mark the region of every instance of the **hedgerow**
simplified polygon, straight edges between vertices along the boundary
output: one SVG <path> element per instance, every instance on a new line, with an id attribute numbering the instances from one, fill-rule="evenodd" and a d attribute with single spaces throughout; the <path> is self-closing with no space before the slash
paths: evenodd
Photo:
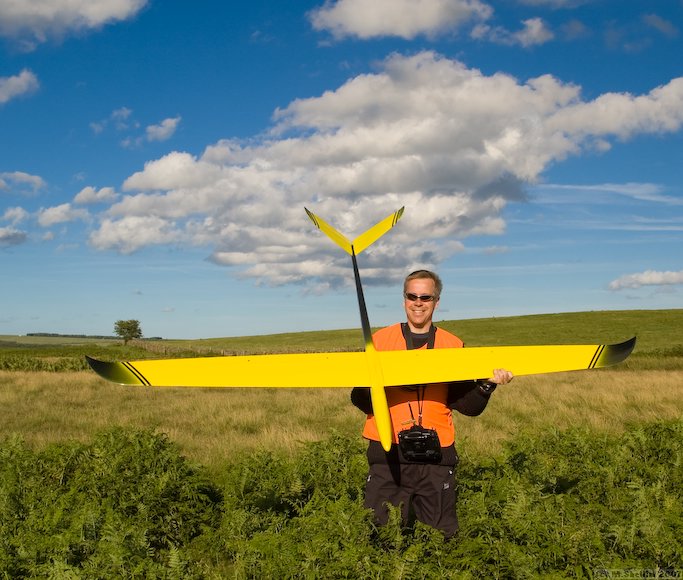
<path id="1" fill-rule="evenodd" d="M 65 372 L 86 370 L 87 364 L 84 358 L 62 357 L 52 359 L 21 354 L 9 354 L 0 357 L 0 370 L 5 371 L 46 372 Z"/>
<path id="2" fill-rule="evenodd" d="M 85 357 L 87 355 L 105 360 L 135 360 L 151 357 L 150 352 L 143 347 L 148 343 L 130 344 L 126 346 L 119 343 L 105 346 L 95 344 L 83 345 L 46 345 L 9 343 L 0 341 L 0 371 L 45 372 L 66 372 L 81 371 L 90 369 Z M 193 354 L 192 351 L 185 350 L 178 353 L 178 355 L 188 356 Z"/>
<path id="3" fill-rule="evenodd" d="M 462 528 L 456 539 L 447 543 L 439 532 L 415 522 L 403 529 L 396 509 L 387 526 L 377 529 L 362 502 L 366 467 L 363 440 L 334 435 L 322 442 L 307 444 L 293 457 L 262 450 L 244 457 L 213 475 L 189 463 L 165 435 L 153 432 L 116 429 L 99 434 L 91 444 L 59 444 L 36 452 L 14 437 L 0 445 L 0 576 L 11 578 L 44 577 L 103 578 L 120 577 L 187 578 L 591 578 L 605 569 L 632 569 L 682 573 L 683 501 L 683 420 L 634 426 L 621 436 L 610 436 L 577 429 L 518 435 L 496 458 L 463 461 L 459 469 L 459 513 Z"/>

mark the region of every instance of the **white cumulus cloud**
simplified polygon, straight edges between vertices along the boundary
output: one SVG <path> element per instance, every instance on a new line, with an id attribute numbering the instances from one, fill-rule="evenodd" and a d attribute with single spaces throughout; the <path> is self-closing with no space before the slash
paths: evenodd
<path id="1" fill-rule="evenodd" d="M 114 188 L 110 187 L 105 187 L 98 189 L 91 186 L 87 186 L 80 191 L 74 198 L 74 203 L 81 204 L 89 204 L 113 202 L 118 198 L 118 195 Z"/>
<path id="2" fill-rule="evenodd" d="M 626 93 L 606 93 L 589 102 L 577 102 L 557 112 L 549 122 L 550 128 L 561 130 L 574 139 L 589 135 L 599 137 L 607 135 L 617 136 L 621 139 L 627 139 L 638 133 L 660 133 L 677 131 L 683 122 L 683 78 L 679 77 L 660 87 L 655 88 L 645 95 L 634 95 Z"/>
<path id="3" fill-rule="evenodd" d="M 133 112 L 132 110 L 126 107 L 120 107 L 120 108 L 113 110 L 108 117 L 90 123 L 90 127 L 94 134 L 102 134 L 109 126 L 113 126 L 116 131 L 126 131 L 132 128 L 137 128 L 137 122 L 130 119 Z"/>
<path id="4" fill-rule="evenodd" d="M 151 125 L 146 128 L 146 137 L 148 141 L 165 141 L 172 137 L 176 130 L 181 120 L 180 116 L 177 117 L 164 119 L 161 123 L 155 125 Z"/>
<path id="5" fill-rule="evenodd" d="M 27 50 L 31 50 L 37 45 L 51 38 L 60 39 L 69 33 L 84 30 L 97 29 L 109 23 L 126 20 L 134 16 L 147 4 L 147 0 L 3 0 L 0 4 L 0 36 L 16 40 Z"/>
<path id="6" fill-rule="evenodd" d="M 34 175 L 19 171 L 11 172 L 0 172 L 0 190 L 4 190 L 11 193 L 16 193 L 24 195 L 29 195 L 34 194 L 46 186 L 45 181 L 39 176 Z"/>
<path id="7" fill-rule="evenodd" d="M 407 209 L 397 227 L 362 255 L 369 282 L 398 278 L 411 266 L 433 266 L 462 250 L 462 240 L 475 234 L 497 235 L 506 229 L 501 212 L 509 202 L 525 200 L 525 184 L 534 183 L 549 164 L 587 150 L 593 152 L 595 139 L 605 140 L 679 129 L 683 120 L 683 79 L 676 79 L 644 95 L 605 94 L 587 102 L 581 98 L 581 88 L 547 75 L 523 81 L 502 73 L 489 75 L 428 51 L 411 56 L 391 55 L 375 73 L 360 75 L 317 97 L 296 100 L 274 114 L 274 124 L 268 136 L 244 142 L 227 138 L 207 147 L 200 156 L 178 150 L 150 162 L 123 182 L 124 195 L 107 210 L 104 220 L 89 240 L 94 247 L 129 252 L 156 243 L 180 243 L 208 247 L 214 262 L 234 267 L 240 274 L 273 284 L 304 281 L 323 286 L 348 280 L 348 262 L 308 221 L 302 208 L 306 206 L 352 238 L 403 205 Z M 615 111 L 604 109 L 603 103 L 618 104 Z"/>
<path id="8" fill-rule="evenodd" d="M 324 6 L 313 11 L 308 15 L 315 30 L 328 31 L 336 38 L 351 36 L 363 39 L 386 36 L 396 36 L 411 40 L 419 35 L 431 36 L 456 30 L 464 23 L 473 20 L 485 20 L 491 16 L 492 8 L 479 0 L 337 0 L 326 2 Z"/>
<path id="9" fill-rule="evenodd" d="M 519 30 L 515 31 L 511 31 L 499 26 L 490 26 L 486 24 L 480 24 L 474 27 L 471 33 L 472 38 L 479 40 L 484 40 L 503 45 L 519 45 L 526 48 L 536 45 L 543 44 L 553 39 L 555 35 L 541 18 L 530 18 L 522 22 L 523 27 Z"/>
<path id="10" fill-rule="evenodd" d="M 29 217 L 29 213 L 24 209 L 20 207 L 15 207 L 11 208 L 7 208 L 4 213 L 1 219 L 15 225 L 24 221 Z"/>
<path id="11" fill-rule="evenodd" d="M 0 248 L 5 247 L 9 247 L 19 245 L 27 241 L 28 237 L 26 233 L 13 227 L 0 227 Z"/>
<path id="12" fill-rule="evenodd" d="M 6 77 L 0 77 L 0 105 L 4 104 L 16 97 L 32 93 L 39 88 L 39 81 L 35 74 L 28 69 L 24 69 L 17 75 Z"/>
<path id="13" fill-rule="evenodd" d="M 117 247 L 123 253 L 131 253 L 143 247 L 150 245 L 171 243 L 180 239 L 178 232 L 174 230 L 174 225 L 166 220 L 155 216 L 127 216 L 115 222 L 108 219 L 104 220 L 100 227 L 90 238 L 90 244 L 96 247 Z"/>
<path id="14" fill-rule="evenodd" d="M 38 213 L 38 223 L 43 227 L 49 227 L 61 223 L 66 223 L 79 220 L 84 221 L 89 218 L 89 211 L 82 209 L 74 209 L 70 203 L 65 203 L 49 208 L 42 208 Z"/>
<path id="15" fill-rule="evenodd" d="M 643 272 L 625 275 L 613 281 L 608 285 L 611 290 L 635 289 L 645 286 L 678 285 L 683 283 L 683 270 L 677 271 L 660 271 L 648 270 Z"/>

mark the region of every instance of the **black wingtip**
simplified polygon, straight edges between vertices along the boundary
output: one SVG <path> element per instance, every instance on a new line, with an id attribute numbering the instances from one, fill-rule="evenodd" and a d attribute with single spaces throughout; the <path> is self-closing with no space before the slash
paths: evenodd
<path id="1" fill-rule="evenodd" d="M 90 357 L 86 355 L 85 358 L 90 367 L 101 377 L 112 382 L 125 385 L 143 385 L 148 384 L 141 377 L 132 372 L 131 368 L 120 362 L 106 362 Z"/>
<path id="2" fill-rule="evenodd" d="M 605 346 L 595 367 L 605 367 L 614 365 L 620 363 L 630 356 L 634 349 L 636 344 L 637 339 L 635 336 L 623 342 Z"/>

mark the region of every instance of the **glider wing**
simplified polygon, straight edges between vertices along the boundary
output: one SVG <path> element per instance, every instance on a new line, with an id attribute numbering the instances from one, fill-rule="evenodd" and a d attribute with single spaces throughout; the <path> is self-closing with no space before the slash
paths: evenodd
<path id="1" fill-rule="evenodd" d="M 125 362 L 106 362 L 87 357 L 88 363 L 103 378 L 119 384 L 159 387 L 346 387 L 367 384 L 365 352 L 342 352 L 338 353 L 285 354 L 242 356 L 229 356 L 165 359 L 154 359 Z"/>
<path id="2" fill-rule="evenodd" d="M 93 370 L 107 380 L 121 384 L 156 387 L 332 387 L 347 388 L 357 386 L 371 387 L 373 378 L 365 352 L 326 353 L 208 357 L 171 359 L 155 359 L 126 362 L 108 362 L 86 357 Z M 389 387 L 402 385 L 477 379 L 489 377 L 493 368 L 500 365 L 518 376 L 607 367 L 623 361 L 629 356 L 637 340 L 633 338 L 622 343 L 609 345 L 561 345 L 482 347 L 403 351 L 380 351 L 374 353 L 385 385 Z"/>
<path id="3" fill-rule="evenodd" d="M 384 381 L 387 386 L 447 382 L 464 380 L 485 379 L 491 376 L 494 368 L 504 368 L 519 376 L 608 367 L 623 361 L 630 355 L 635 346 L 635 337 L 621 343 L 608 345 L 551 345 L 529 346 L 472 347 L 466 348 L 399 351 L 385 351 L 379 352 Z"/>

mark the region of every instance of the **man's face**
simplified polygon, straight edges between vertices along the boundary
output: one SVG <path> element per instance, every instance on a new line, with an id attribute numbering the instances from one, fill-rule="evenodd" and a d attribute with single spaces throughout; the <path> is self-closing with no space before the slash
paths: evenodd
<path id="1" fill-rule="evenodd" d="M 438 300 L 435 296 L 435 284 L 433 280 L 428 278 L 417 278 L 409 281 L 405 288 L 405 295 L 424 296 L 431 296 L 435 299 L 428 301 L 424 301 L 420 299 L 412 300 L 404 296 L 404 305 L 410 330 L 416 333 L 423 333 L 428 332 L 432 322 L 432 318 L 434 311 L 438 304 Z"/>

